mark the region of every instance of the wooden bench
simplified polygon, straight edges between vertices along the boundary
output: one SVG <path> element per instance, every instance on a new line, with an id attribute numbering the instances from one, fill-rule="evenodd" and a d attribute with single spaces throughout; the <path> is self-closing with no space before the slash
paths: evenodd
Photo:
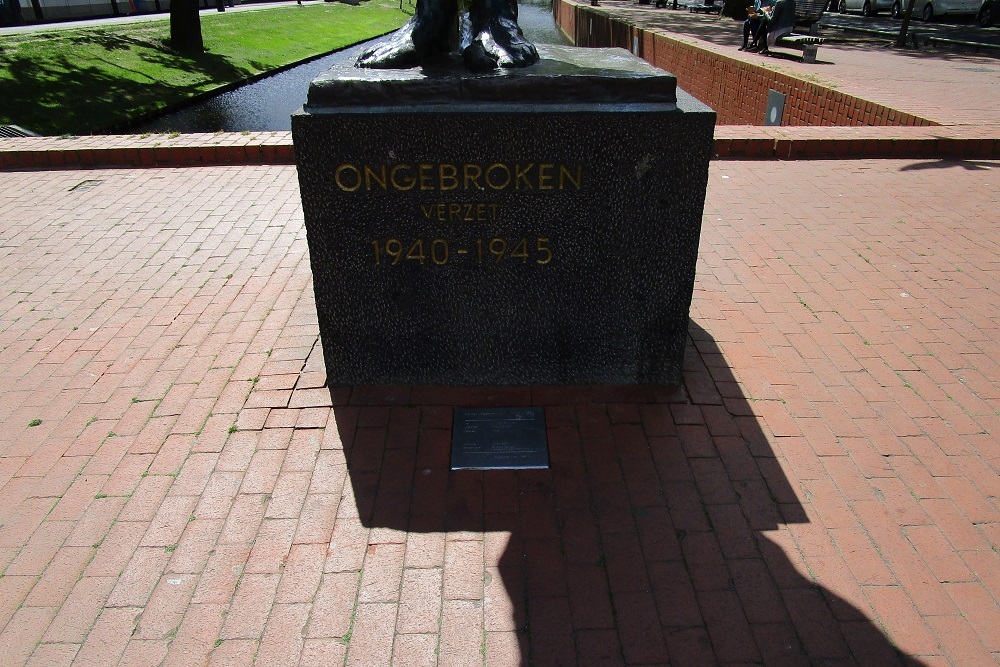
<path id="1" fill-rule="evenodd" d="M 815 63 L 819 46 L 825 42 L 825 38 L 810 35 L 792 34 L 782 36 L 776 40 L 775 46 L 780 47 L 795 49 L 803 51 L 802 61 L 808 63 Z"/>

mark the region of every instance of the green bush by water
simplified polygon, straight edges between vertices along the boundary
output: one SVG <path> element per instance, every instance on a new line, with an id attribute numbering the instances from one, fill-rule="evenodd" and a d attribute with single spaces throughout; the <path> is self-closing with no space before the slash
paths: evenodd
<path id="1" fill-rule="evenodd" d="M 207 52 L 198 56 L 186 56 L 169 50 L 169 22 L 165 20 L 91 28 L 0 36 L 0 124 L 15 124 L 45 135 L 98 133 L 220 87 L 321 54 L 327 53 L 393 30 L 410 17 L 396 1 L 372 0 L 357 6 L 335 3 L 296 5 L 251 11 L 201 14 L 202 31 Z"/>

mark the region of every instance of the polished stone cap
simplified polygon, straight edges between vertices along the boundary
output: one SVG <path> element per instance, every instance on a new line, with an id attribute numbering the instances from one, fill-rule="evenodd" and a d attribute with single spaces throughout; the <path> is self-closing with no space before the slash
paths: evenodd
<path id="1" fill-rule="evenodd" d="M 516 103 L 543 104 L 676 104 L 676 77 L 652 66 L 621 48 L 584 48 L 538 45 L 541 61 L 531 67 L 484 73 L 470 73 L 465 67 L 459 55 L 452 54 L 411 69 L 375 69 L 354 67 L 355 58 L 347 55 L 336 65 L 311 82 L 305 109 L 314 112 L 324 108 L 442 106 L 446 105 Z"/>

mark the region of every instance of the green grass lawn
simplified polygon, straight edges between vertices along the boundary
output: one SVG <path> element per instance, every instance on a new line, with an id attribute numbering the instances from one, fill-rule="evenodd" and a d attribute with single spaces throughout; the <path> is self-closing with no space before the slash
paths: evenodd
<path id="1" fill-rule="evenodd" d="M 93 28 L 0 36 L 0 124 L 17 124 L 38 133 L 50 135 L 99 133 L 165 108 L 178 105 L 193 96 L 391 31 L 407 20 L 409 14 L 400 10 L 399 0 L 371 0 L 358 6 L 335 3 L 296 5 L 253 11 L 201 14 L 202 32 L 207 52 L 199 56 L 186 56 L 171 51 L 166 45 L 169 39 L 169 21 L 157 21 Z"/>

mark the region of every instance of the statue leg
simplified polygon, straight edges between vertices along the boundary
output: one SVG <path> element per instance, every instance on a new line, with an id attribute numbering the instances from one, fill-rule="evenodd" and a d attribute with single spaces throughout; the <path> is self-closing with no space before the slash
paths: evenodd
<path id="1" fill-rule="evenodd" d="M 381 68 L 401 68 L 416 65 L 424 58 L 449 52 L 457 14 L 457 0 L 418 0 L 414 16 L 392 35 L 361 54 L 356 63 L 356 67 Z"/>
<path id="2" fill-rule="evenodd" d="M 473 71 L 489 71 L 499 67 L 508 68 L 528 66 L 538 61 L 539 57 L 533 44 L 525 38 L 517 22 L 517 9 L 515 0 L 474 0 L 470 11 L 471 31 L 471 43 L 464 51 L 464 57 L 467 67 Z"/>

